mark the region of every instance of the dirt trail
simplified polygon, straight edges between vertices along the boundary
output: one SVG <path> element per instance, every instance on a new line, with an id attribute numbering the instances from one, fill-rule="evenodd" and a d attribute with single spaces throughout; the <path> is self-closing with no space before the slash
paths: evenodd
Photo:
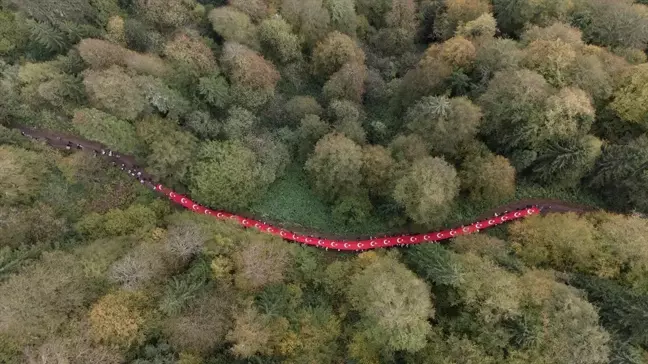
<path id="1" fill-rule="evenodd" d="M 102 156 L 108 159 L 116 166 L 128 172 L 142 183 L 154 190 L 159 181 L 156 177 L 147 173 L 138 164 L 135 157 L 117 152 L 100 143 L 75 136 L 47 130 L 37 130 L 20 126 L 16 127 L 26 136 L 45 141 L 54 148 L 63 149 L 77 149 L 93 153 L 98 156 Z M 542 214 L 557 212 L 570 212 L 583 213 L 597 210 L 591 206 L 581 205 L 554 199 L 522 199 L 486 211 L 474 220 L 483 220 L 512 211 L 525 209 L 532 206 L 538 208 Z M 351 239 L 351 237 L 332 234 L 324 234 L 296 224 L 284 224 L 280 222 L 267 221 L 275 226 L 283 226 L 307 236 L 313 236 L 326 237 L 332 239 Z M 392 234 L 388 236 L 394 236 L 402 234 L 408 234 L 412 232 L 402 232 L 398 234 Z M 249 219 L 254 219 L 248 214 L 240 214 Z M 378 237 L 385 237 L 388 235 L 379 235 Z"/>

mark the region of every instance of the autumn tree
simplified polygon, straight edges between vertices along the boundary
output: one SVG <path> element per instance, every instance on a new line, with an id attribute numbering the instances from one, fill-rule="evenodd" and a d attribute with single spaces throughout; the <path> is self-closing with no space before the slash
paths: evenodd
<path id="1" fill-rule="evenodd" d="M 271 318 L 266 315 L 262 314 L 250 303 L 243 308 L 237 311 L 234 315 L 234 321 L 233 328 L 228 332 L 226 337 L 228 341 L 232 342 L 231 352 L 236 356 L 242 358 L 248 358 L 258 353 L 265 354 L 270 354 L 272 349 L 269 345 L 272 336 L 278 333 L 272 331 Z"/>
<path id="2" fill-rule="evenodd" d="M 545 27 L 540 27 L 536 25 L 531 26 L 523 33 L 521 38 L 522 42 L 528 44 L 538 40 L 547 41 L 555 41 L 559 40 L 574 47 L 582 46 L 584 44 L 582 38 L 582 32 L 578 29 L 564 23 L 557 22 Z"/>
<path id="3" fill-rule="evenodd" d="M 306 115 L 322 116 L 323 110 L 321 106 L 314 97 L 310 96 L 305 96 L 299 95 L 291 98 L 285 105 L 286 116 L 292 124 L 296 124 L 300 122 Z"/>
<path id="4" fill-rule="evenodd" d="M 266 103 L 270 98 L 274 96 L 275 88 L 280 76 L 274 65 L 252 50 L 240 44 L 228 42 L 224 47 L 221 61 L 229 78 L 231 85 L 231 94 L 235 102 L 243 106 L 254 108 L 258 107 Z"/>
<path id="5" fill-rule="evenodd" d="M 619 82 L 619 86 L 614 92 L 614 99 L 609 106 L 622 118 L 630 122 L 644 124 L 648 123 L 648 108 L 646 104 L 648 92 L 647 84 L 648 80 L 648 65 L 644 64 L 632 67 L 624 75 L 623 80 Z"/>
<path id="6" fill-rule="evenodd" d="M 267 179 L 267 175 L 263 173 L 264 166 L 260 164 L 256 155 L 239 141 L 230 141 L 226 142 L 208 141 L 199 148 L 195 161 L 190 167 L 190 188 L 193 197 L 209 205 L 216 207 L 235 210 L 244 208 L 257 198 L 267 185 L 272 181 Z"/>
<path id="7" fill-rule="evenodd" d="M 248 15 L 253 21 L 258 22 L 267 17 L 269 10 L 268 2 L 265 0 L 229 0 L 228 4 L 242 12 Z"/>
<path id="8" fill-rule="evenodd" d="M 426 157 L 415 161 L 403 177 L 397 181 L 393 194 L 394 199 L 405 208 L 407 215 L 416 223 L 427 226 L 433 226 L 442 222 L 450 211 L 452 202 L 459 192 L 459 180 L 455 168 L 440 158 Z"/>
<path id="9" fill-rule="evenodd" d="M 371 347 L 380 348 L 388 352 L 401 351 L 414 352 L 419 350 L 425 345 L 426 337 L 431 330 L 428 320 L 434 313 L 433 305 L 430 299 L 427 285 L 404 265 L 389 257 L 375 257 L 364 267 L 352 276 L 346 294 L 353 309 L 359 312 L 361 319 L 359 324 L 360 330 L 354 334 L 350 345 L 351 356 L 357 356 L 361 353 L 355 353 L 354 347 L 360 346 L 365 339 Z"/>
<path id="10" fill-rule="evenodd" d="M 268 54 L 271 58 L 281 64 L 283 64 L 298 60 L 301 56 L 301 41 L 299 37 L 293 33 L 292 26 L 279 16 L 264 20 L 259 26 L 258 31 L 259 41 L 264 52 L 264 54 Z"/>
<path id="11" fill-rule="evenodd" d="M 127 347 L 134 345 L 141 344 L 145 337 L 146 324 L 149 318 L 151 313 L 148 308 L 148 299 L 142 292 L 137 292 L 117 291 L 106 295 L 99 299 L 90 309 L 89 318 L 92 336 L 97 342 Z"/>
<path id="12" fill-rule="evenodd" d="M 262 240 L 258 238 L 252 238 L 252 240 L 245 244 L 245 248 L 236 252 L 233 257 L 235 272 L 234 280 L 237 287 L 243 290 L 250 291 L 258 290 L 267 285 L 283 281 L 292 260 L 290 253 L 289 247 L 282 242 L 273 239 L 267 240 Z"/>
<path id="13" fill-rule="evenodd" d="M 129 53 L 129 50 L 116 44 L 111 43 L 100 39 L 83 39 L 77 46 L 81 58 L 93 68 L 101 69 L 103 68 L 107 68 L 114 65 L 125 66 L 125 60 Z"/>
<path id="14" fill-rule="evenodd" d="M 150 243 L 142 243 L 111 265 L 108 273 L 108 277 L 111 281 L 120 285 L 123 290 L 132 291 L 145 288 L 168 277 L 172 272 L 166 261 L 162 250 L 160 247 Z"/>
<path id="15" fill-rule="evenodd" d="M 320 78 L 325 78 L 329 77 L 341 69 L 344 65 L 349 63 L 356 64 L 364 64 L 365 55 L 352 38 L 339 32 L 331 32 L 325 39 L 318 43 L 316 47 L 313 51 L 312 61 L 313 73 Z"/>
<path id="16" fill-rule="evenodd" d="M 533 217 L 521 222 L 510 225 L 509 230 L 513 246 L 519 256 L 528 264 L 537 266 L 550 265 L 560 270 L 571 269 L 583 272 L 595 273 L 598 269 L 607 269 L 599 264 L 604 263 L 602 258 L 603 252 L 601 242 L 596 239 L 594 226 L 584 218 L 572 213 L 565 214 L 554 214 L 541 217 Z"/>
<path id="17" fill-rule="evenodd" d="M 83 83 L 92 105 L 125 120 L 133 120 L 142 112 L 146 104 L 144 97 L 132 78 L 125 73 L 123 69 L 117 66 L 113 66 L 105 70 L 93 70 L 84 72 L 84 79 Z"/>
<path id="18" fill-rule="evenodd" d="M 367 188 L 371 194 L 379 196 L 388 196 L 392 189 L 395 176 L 396 162 L 392 157 L 388 149 L 379 145 L 369 145 L 363 148 L 362 167 L 363 183 Z"/>
<path id="19" fill-rule="evenodd" d="M 174 38 L 167 42 L 164 48 L 164 54 L 172 61 L 184 68 L 188 68 L 189 71 L 201 75 L 205 75 L 218 70 L 215 58 L 210 48 L 201 37 L 190 33 L 180 32 Z"/>
<path id="20" fill-rule="evenodd" d="M 329 100 L 342 99 L 350 100 L 359 103 L 363 102 L 363 96 L 365 89 L 365 81 L 367 74 L 366 68 L 363 64 L 351 63 L 347 63 L 331 76 L 328 81 L 324 84 L 323 91 L 324 96 Z"/>
<path id="21" fill-rule="evenodd" d="M 480 41 L 484 39 L 494 38 L 497 30 L 497 24 L 494 16 L 490 13 L 484 13 L 477 18 L 459 25 L 456 31 L 456 35 L 467 39 Z"/>
<path id="22" fill-rule="evenodd" d="M 231 6 L 215 7 L 209 14 L 209 19 L 213 27 L 214 31 L 220 35 L 227 41 L 235 42 L 246 45 L 255 49 L 259 47 L 256 34 L 257 30 L 255 25 L 251 21 L 248 15 Z"/>
<path id="23" fill-rule="evenodd" d="M 441 48 L 438 44 L 431 44 L 426 51 L 415 67 L 407 72 L 398 86 L 395 100 L 402 106 L 406 107 L 423 97 L 438 92 L 442 92 L 445 82 L 453 74 L 453 67 L 439 56 Z"/>
<path id="24" fill-rule="evenodd" d="M 462 188 L 468 192 L 471 199 L 476 201 L 497 202 L 512 198 L 515 192 L 515 177 L 516 171 L 505 157 L 494 155 L 488 155 L 484 156 L 471 156 L 466 159 L 462 165 L 460 176 Z"/>
<path id="25" fill-rule="evenodd" d="M 576 61 L 576 52 L 570 44 L 566 43 L 560 39 L 550 41 L 546 40 L 534 40 L 525 50 L 526 54 L 522 64 L 526 67 L 543 75 L 550 84 L 560 87 L 565 85 L 567 76 Z"/>
<path id="26" fill-rule="evenodd" d="M 480 108 L 465 97 L 453 98 L 429 96 L 423 98 L 407 110 L 405 117 L 406 126 L 409 131 L 422 136 L 433 151 L 440 154 L 455 155 L 460 144 L 475 138 L 481 117 Z"/>
<path id="27" fill-rule="evenodd" d="M 452 37 L 457 29 L 459 27 L 463 24 L 473 21 L 483 14 L 491 12 L 491 5 L 489 1 L 479 0 L 461 1 L 463 0 L 444 0 L 445 10 L 443 13 L 441 13 L 434 25 L 435 33 L 442 38 L 446 39 Z"/>
<path id="28" fill-rule="evenodd" d="M 232 302 L 233 292 L 227 288 L 219 288 L 207 292 L 201 297 L 193 301 L 186 311 L 181 314 L 165 320 L 163 330 L 168 337 L 171 345 L 178 350 L 202 354 L 208 353 L 225 342 L 225 336 L 232 326 L 231 313 L 234 302 Z"/>
<path id="29" fill-rule="evenodd" d="M 326 200 L 333 201 L 341 196 L 349 194 L 355 191 L 360 185 L 362 178 L 360 170 L 362 163 L 362 152 L 361 147 L 356 144 L 351 140 L 340 134 L 336 133 L 332 133 L 326 135 L 316 143 L 315 149 L 311 157 L 306 161 L 305 169 L 310 176 L 312 185 L 315 191 Z"/>

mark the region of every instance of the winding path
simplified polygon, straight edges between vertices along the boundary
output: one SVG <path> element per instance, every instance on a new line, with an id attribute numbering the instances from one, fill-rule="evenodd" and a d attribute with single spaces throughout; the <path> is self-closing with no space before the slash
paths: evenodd
<path id="1" fill-rule="evenodd" d="M 574 211 L 579 213 L 594 210 L 590 207 L 568 203 L 557 200 L 537 199 L 521 200 L 493 209 L 479 217 L 478 221 L 456 228 L 422 234 L 409 234 L 396 236 L 376 238 L 372 237 L 368 238 L 348 241 L 344 240 L 320 238 L 291 231 L 250 218 L 233 214 L 225 211 L 213 210 L 192 201 L 189 197 L 179 194 L 157 182 L 155 178 L 138 166 L 134 157 L 114 151 L 99 143 L 56 132 L 44 130 L 36 130 L 24 127 L 17 127 L 24 136 L 44 140 L 51 146 L 61 149 L 78 149 L 93 153 L 97 156 L 101 156 L 107 159 L 153 190 L 166 196 L 173 202 L 196 213 L 213 216 L 217 219 L 233 221 L 246 228 L 255 228 L 261 232 L 276 236 L 288 241 L 296 242 L 311 246 L 328 249 L 336 249 L 340 251 L 361 251 L 380 248 L 411 245 L 432 242 L 436 242 L 472 233 L 525 217 L 542 213 Z"/>

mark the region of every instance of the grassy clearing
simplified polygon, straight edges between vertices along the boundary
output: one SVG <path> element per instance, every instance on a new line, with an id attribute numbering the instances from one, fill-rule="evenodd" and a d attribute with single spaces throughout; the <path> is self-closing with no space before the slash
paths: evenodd
<path id="1" fill-rule="evenodd" d="M 386 232 L 386 222 L 379 217 L 373 215 L 365 224 L 358 226 L 349 226 L 341 225 L 333 221 L 331 208 L 317 196 L 312 191 L 301 168 L 294 166 L 287 170 L 285 174 L 271 185 L 263 198 L 251 207 L 251 212 L 258 218 L 280 223 L 284 226 L 309 231 L 336 234 L 375 234 L 381 232 Z"/>

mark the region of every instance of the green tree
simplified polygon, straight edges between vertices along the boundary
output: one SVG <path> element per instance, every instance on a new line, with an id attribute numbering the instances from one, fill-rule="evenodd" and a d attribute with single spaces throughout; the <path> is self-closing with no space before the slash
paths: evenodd
<path id="1" fill-rule="evenodd" d="M 394 199 L 405 208 L 407 214 L 415 223 L 431 227 L 442 222 L 450 211 L 451 205 L 459 190 L 459 180 L 455 168 L 440 158 L 426 157 L 415 161 L 403 177 L 397 181 L 393 194 Z"/>
<path id="2" fill-rule="evenodd" d="M 520 70 L 511 72 L 499 71 L 490 82 L 486 91 L 479 99 L 479 103 L 484 113 L 484 120 L 481 131 L 488 136 L 488 141 L 497 146 L 497 150 L 508 151 L 516 148 L 533 147 L 543 140 L 537 135 L 541 132 L 550 132 L 550 130 L 540 130 L 542 116 L 546 99 L 550 97 L 552 90 L 541 75 L 528 70 Z"/>
<path id="3" fill-rule="evenodd" d="M 310 114 L 303 117 L 297 130 L 296 140 L 299 157 L 305 160 L 312 151 L 317 142 L 323 137 L 330 132 L 331 126 L 326 122 L 321 120 L 319 116 Z"/>
<path id="4" fill-rule="evenodd" d="M 335 31 L 330 33 L 326 38 L 319 43 L 313 51 L 312 61 L 313 71 L 316 76 L 324 79 L 329 77 L 339 70 L 346 64 L 350 63 L 359 65 L 364 63 L 365 57 L 364 53 L 351 37 L 339 32 Z"/>
<path id="5" fill-rule="evenodd" d="M 422 136 L 434 152 L 449 155 L 456 155 L 460 144 L 471 140 L 476 136 L 481 116 L 480 108 L 465 97 L 453 98 L 430 96 L 423 98 L 407 110 L 405 117 L 406 126 L 409 131 Z"/>
<path id="6" fill-rule="evenodd" d="M 511 34 L 519 33 L 527 23 L 543 26 L 547 26 L 556 21 L 562 21 L 567 20 L 567 17 L 574 6 L 574 2 L 567 0 L 543 0 L 537 1 L 523 0 L 519 1 L 503 0 L 493 0 L 493 9 L 496 16 L 498 25 L 502 31 Z"/>
<path id="7" fill-rule="evenodd" d="M 587 135 L 581 138 L 566 139 L 548 142 L 546 146 L 539 151 L 537 158 L 533 166 L 534 177 L 546 184 L 555 184 L 567 186 L 573 186 L 578 184 L 581 179 L 592 171 L 598 158 L 601 154 L 602 141 L 591 135 Z"/>
<path id="8" fill-rule="evenodd" d="M 165 84 L 161 79 L 150 76 L 139 76 L 134 79 L 140 89 L 148 102 L 152 106 L 159 112 L 163 114 L 168 118 L 173 120 L 177 120 L 185 116 L 191 110 L 189 101 L 183 97 L 181 93 Z"/>
<path id="9" fill-rule="evenodd" d="M 197 142 L 196 138 L 189 133 L 180 129 L 174 121 L 153 116 L 145 118 L 136 124 L 137 130 L 137 134 L 146 145 L 148 152 L 147 163 L 150 173 L 164 179 L 174 177 L 178 180 L 182 180 L 185 176 L 191 158 L 194 154 Z"/>
<path id="10" fill-rule="evenodd" d="M 519 44 L 515 41 L 510 39 L 496 38 L 483 42 L 476 50 L 475 69 L 479 70 L 480 74 L 488 80 L 497 72 L 504 70 L 517 69 L 522 60 L 523 54 Z"/>
<path id="11" fill-rule="evenodd" d="M 3 221 L 0 224 L 0 247 L 5 247 L 18 248 L 22 246 L 33 245 L 37 245 L 44 242 L 54 242 L 62 238 L 68 231 L 65 219 L 57 215 L 53 208 L 47 205 L 41 204 L 37 204 L 32 207 L 23 209 L 13 208 L 0 208 L 0 217 Z"/>
<path id="12" fill-rule="evenodd" d="M 228 139 L 239 140 L 243 140 L 243 138 L 251 133 L 255 130 L 259 123 L 258 117 L 251 112 L 243 108 L 234 106 L 228 110 L 228 117 L 224 120 L 223 131 Z"/>
<path id="13" fill-rule="evenodd" d="M 512 198 L 515 193 L 515 177 L 516 171 L 505 157 L 490 154 L 486 156 L 470 156 L 463 162 L 460 174 L 462 189 L 468 191 L 470 199 L 477 201 L 482 201 L 495 203 Z"/>
<path id="14" fill-rule="evenodd" d="M 37 153 L 20 148 L 6 145 L 0 146 L 0 169 L 3 177 L 0 181 L 0 188 L 4 191 L 0 198 L 0 202 L 4 205 L 9 205 L 23 203 L 28 203 L 33 198 L 37 196 L 46 177 L 47 167 L 47 163 Z"/>
<path id="15" fill-rule="evenodd" d="M 212 73 L 211 75 L 199 78 L 198 91 L 209 104 L 218 108 L 224 108 L 229 103 L 231 98 L 229 85 L 226 79 L 218 73 Z"/>
<path id="16" fill-rule="evenodd" d="M 28 37 L 27 28 L 21 23 L 20 19 L 14 13 L 6 11 L 0 11 L 0 55 L 4 57 L 13 57 L 18 55 L 22 51 L 26 44 Z"/>
<path id="17" fill-rule="evenodd" d="M 648 197 L 646 193 L 648 185 L 648 174 L 645 167 L 648 163 L 648 136 L 644 135 L 625 144 L 606 146 L 596 164 L 592 182 L 594 186 L 598 187 L 601 194 L 613 205 L 624 208 L 637 208 L 643 211 L 648 211 Z"/>
<path id="18" fill-rule="evenodd" d="M 430 298 L 428 286 L 412 272 L 407 269 L 403 264 L 390 257 L 368 257 L 369 261 L 367 265 L 350 277 L 350 284 L 347 289 L 347 297 L 353 309 L 360 313 L 359 332 L 355 334 L 350 345 L 353 347 L 355 341 L 363 337 L 373 346 L 389 352 L 400 351 L 416 352 L 425 346 L 426 338 L 431 329 L 428 319 L 434 315 L 434 309 Z"/>
<path id="19" fill-rule="evenodd" d="M 307 45 L 311 47 L 315 45 L 317 41 L 324 37 L 329 32 L 330 16 L 328 10 L 325 8 L 322 0 L 281 0 L 280 13 L 288 23 L 292 25 L 296 33 L 304 38 Z"/>
<path id="20" fill-rule="evenodd" d="M 146 104 L 146 100 L 132 78 L 125 73 L 123 69 L 117 66 L 113 66 L 105 70 L 92 70 L 84 72 L 84 79 L 83 83 L 92 105 L 125 120 L 133 120 L 142 112 Z"/>
<path id="21" fill-rule="evenodd" d="M 264 52 L 264 54 L 268 54 L 271 58 L 279 63 L 283 64 L 298 60 L 301 56 L 301 40 L 295 33 L 294 35 L 292 28 L 281 16 L 277 16 L 265 20 L 259 25 L 258 32 L 259 41 Z"/>
<path id="22" fill-rule="evenodd" d="M 259 48 L 258 40 L 256 35 L 257 31 L 256 27 L 251 21 L 248 15 L 231 6 L 226 6 L 213 9 L 208 15 L 214 30 L 226 40 L 243 44 L 255 49 Z"/>
<path id="23" fill-rule="evenodd" d="M 340 134 L 332 133 L 325 136 L 316 143 L 314 152 L 306 162 L 305 169 L 310 176 L 311 182 L 314 189 L 321 197 L 329 201 L 333 201 L 342 196 L 347 195 L 355 191 L 360 185 L 362 178 L 360 171 L 362 164 L 362 152 L 361 147 L 356 144 L 351 140 Z"/>
<path id="24" fill-rule="evenodd" d="M 355 4 L 353 0 L 326 0 L 325 5 L 330 15 L 330 24 L 331 28 L 338 31 L 346 34 L 350 36 L 355 36 L 357 24 L 357 16 L 355 10 Z"/>
<path id="25" fill-rule="evenodd" d="M 7 341 L 16 343 L 21 347 L 34 344 L 62 328 L 70 320 L 70 316 L 82 314 L 85 310 L 85 306 L 91 302 L 93 295 L 87 281 L 83 267 L 78 258 L 72 254 L 56 251 L 51 252 L 44 252 L 41 258 L 25 266 L 21 273 L 11 276 L 0 285 L 1 296 L 0 335 Z"/>
<path id="26" fill-rule="evenodd" d="M 141 151 L 141 144 L 137 137 L 134 126 L 128 122 L 96 109 L 76 109 L 72 122 L 82 137 L 89 139 L 98 141 L 115 150 L 125 153 L 133 153 Z"/>
<path id="27" fill-rule="evenodd" d="M 595 0 L 591 1 L 580 1 L 576 2 L 571 22 L 583 30 L 584 38 L 587 42 L 612 47 L 630 47 L 644 49 L 648 43 L 648 13 L 646 5 L 636 4 L 630 0 L 624 0 L 613 2 L 602 0 Z"/>
<path id="28" fill-rule="evenodd" d="M 173 0 L 169 1 L 161 0 L 135 0 L 134 4 L 137 11 L 144 19 L 163 28 L 178 28 L 194 20 L 194 10 L 198 4 L 193 0 Z"/>
<path id="29" fill-rule="evenodd" d="M 263 172 L 264 166 L 259 163 L 258 159 L 251 150 L 245 147 L 241 142 L 235 141 L 222 142 L 208 141 L 200 147 L 195 161 L 190 167 L 190 189 L 192 196 L 208 205 L 220 208 L 235 210 L 244 208 L 257 198 L 272 181 L 268 179 L 268 175 Z"/>

